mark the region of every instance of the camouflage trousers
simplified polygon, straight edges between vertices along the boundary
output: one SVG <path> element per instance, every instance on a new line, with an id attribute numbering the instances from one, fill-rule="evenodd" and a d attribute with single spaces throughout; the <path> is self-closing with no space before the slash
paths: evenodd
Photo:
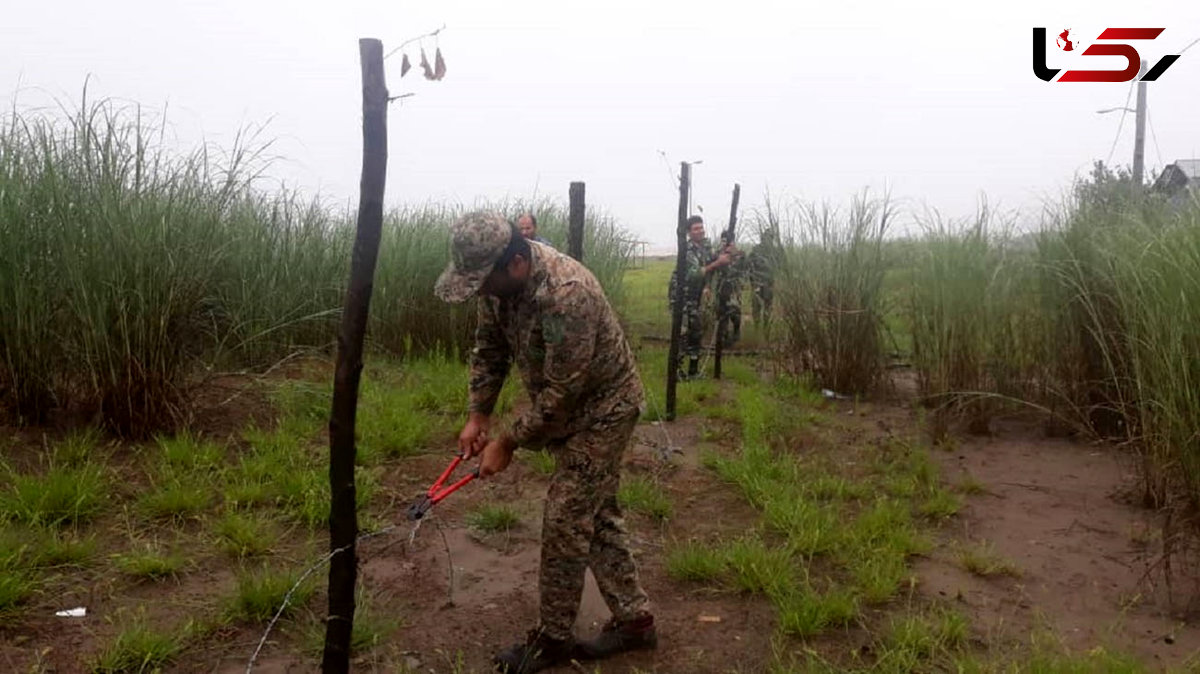
<path id="1" fill-rule="evenodd" d="M 695 359 L 700 357 L 702 349 L 702 341 L 703 329 L 701 309 L 699 301 L 685 303 L 683 310 L 683 327 L 684 353 L 690 359 Z"/>
<path id="2" fill-rule="evenodd" d="M 734 294 L 726 299 L 725 311 L 718 319 L 718 334 L 723 335 L 724 339 L 723 347 L 730 347 L 740 339 L 742 312 L 740 301 L 740 295 Z"/>
<path id="3" fill-rule="evenodd" d="M 627 620 L 649 611 L 649 600 L 639 581 L 636 565 L 628 546 L 628 537 L 617 498 L 621 461 L 630 440 L 639 415 L 635 413 L 613 421 L 603 422 L 548 447 L 557 460 L 556 470 L 551 479 L 544 510 L 539 581 L 540 601 L 540 630 L 549 637 L 561 639 L 571 636 L 581 600 L 586 569 L 591 568 L 602 596 L 613 616 L 619 620 Z"/>

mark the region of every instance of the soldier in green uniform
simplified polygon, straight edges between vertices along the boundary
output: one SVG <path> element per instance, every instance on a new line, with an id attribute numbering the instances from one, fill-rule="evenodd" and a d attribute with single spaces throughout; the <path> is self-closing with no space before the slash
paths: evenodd
<path id="1" fill-rule="evenodd" d="M 469 417 L 459 436 L 459 450 L 468 457 L 481 454 L 480 476 L 486 478 L 507 468 L 517 447 L 548 449 L 557 460 L 545 501 L 539 581 L 540 621 L 526 639 L 497 654 L 493 662 L 499 672 L 528 674 L 575 659 L 601 658 L 626 650 L 657 647 L 656 630 L 648 598 L 641 586 L 617 498 L 621 461 L 646 402 L 633 354 L 614 311 L 594 275 L 578 261 L 551 248 L 530 242 L 509 221 L 489 213 L 470 213 L 452 225 L 452 260 L 435 285 L 436 296 L 450 303 L 478 297 L 478 315 L 474 349 L 470 356 Z M 576 643 L 572 633 L 588 567 L 613 617 L 597 638 Z M 492 412 L 510 368 L 515 362 L 532 406 L 508 425 L 493 429 Z"/>
<path id="2" fill-rule="evenodd" d="M 763 330 L 768 330 L 771 316 L 773 298 L 774 270 L 782 252 L 777 240 L 771 231 L 765 231 L 760 238 L 760 242 L 746 257 L 746 274 L 750 283 L 752 294 L 752 314 L 755 325 L 761 326 Z"/>
<path id="3" fill-rule="evenodd" d="M 696 214 L 687 220 L 689 240 L 685 258 L 684 279 L 683 329 L 684 350 L 689 362 L 687 372 L 680 378 L 687 379 L 699 376 L 699 362 L 702 346 L 701 302 L 704 289 L 710 275 L 731 263 L 731 256 L 723 251 L 715 257 L 707 239 L 702 218 Z M 673 273 L 669 289 L 671 309 L 675 307 L 677 284 L 677 273 Z"/>
<path id="4" fill-rule="evenodd" d="M 737 249 L 727 232 L 721 234 L 722 244 L 722 251 L 730 255 L 731 263 L 719 271 L 717 285 L 718 313 L 724 303 L 724 312 L 718 316 L 718 334 L 724 334 L 723 348 L 730 348 L 740 339 L 742 310 L 740 305 L 744 278 L 746 274 L 746 258 L 743 252 Z"/>

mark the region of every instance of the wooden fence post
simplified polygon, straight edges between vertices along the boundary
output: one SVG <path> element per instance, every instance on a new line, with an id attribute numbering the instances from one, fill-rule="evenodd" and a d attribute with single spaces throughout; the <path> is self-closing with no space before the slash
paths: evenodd
<path id="1" fill-rule="evenodd" d="M 581 262 L 583 258 L 584 224 L 585 218 L 585 182 L 571 182 L 569 189 L 569 219 L 568 242 L 568 255 Z"/>
<path id="2" fill-rule="evenodd" d="M 721 375 L 723 348 L 723 343 L 725 339 L 725 322 L 724 317 L 728 309 L 729 294 L 722 292 L 722 287 L 726 275 L 731 273 L 731 269 L 727 267 L 720 271 L 717 283 L 717 332 L 714 357 L 714 379 L 720 379 Z M 740 195 L 740 184 L 734 184 L 729 223 L 726 233 L 726 240 L 730 243 L 735 241 L 737 214 Z"/>
<path id="3" fill-rule="evenodd" d="M 350 646 L 355 607 L 357 517 L 355 475 L 355 425 L 365 332 L 381 233 L 387 162 L 387 120 L 388 94 L 385 80 L 383 47 L 380 40 L 364 38 L 359 41 L 363 94 L 363 156 L 358 214 L 349 278 L 337 341 L 338 346 L 329 429 L 331 507 L 329 521 L 331 558 L 328 579 L 328 609 L 322 667 L 323 674 L 346 674 L 349 670 Z"/>
<path id="4" fill-rule="evenodd" d="M 675 287 L 668 360 L 666 400 L 666 421 L 674 420 L 676 412 L 676 396 L 680 351 L 680 335 L 682 324 L 683 305 L 686 295 L 686 278 L 687 228 L 690 181 L 690 165 L 686 162 L 681 162 L 680 187 L 677 227 L 677 255 L 675 273 Z"/>

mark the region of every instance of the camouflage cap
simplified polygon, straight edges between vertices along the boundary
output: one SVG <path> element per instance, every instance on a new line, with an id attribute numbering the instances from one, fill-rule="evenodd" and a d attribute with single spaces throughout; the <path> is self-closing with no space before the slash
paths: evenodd
<path id="1" fill-rule="evenodd" d="M 435 284 L 434 294 L 445 302 L 461 303 L 477 293 L 496 263 L 501 258 L 513 235 L 514 227 L 503 217 L 494 213 L 477 211 L 464 214 L 451 227 L 452 243 L 451 247 L 452 259 Z"/>

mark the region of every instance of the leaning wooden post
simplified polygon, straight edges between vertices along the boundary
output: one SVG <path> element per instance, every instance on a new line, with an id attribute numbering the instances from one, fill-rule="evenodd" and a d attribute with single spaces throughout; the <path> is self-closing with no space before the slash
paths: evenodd
<path id="1" fill-rule="evenodd" d="M 582 261 L 583 252 L 585 210 L 585 182 L 571 182 L 569 189 L 569 219 L 568 242 L 568 254 L 578 261 Z"/>
<path id="2" fill-rule="evenodd" d="M 363 93 L 363 157 L 358 215 L 348 285 L 340 324 L 331 416 L 329 421 L 331 510 L 329 519 L 331 559 L 328 577 L 328 610 L 322 668 L 324 674 L 346 674 L 349 670 L 350 646 L 355 607 L 357 517 L 355 475 L 355 420 L 365 331 L 381 232 L 387 161 L 387 138 L 386 119 L 388 100 L 384 70 L 383 46 L 379 39 L 359 39 Z"/>
<path id="3" fill-rule="evenodd" d="M 718 304 L 717 315 L 718 324 L 714 358 L 714 379 L 721 379 L 722 356 L 726 322 L 724 318 L 728 309 L 729 293 L 724 292 L 725 276 L 732 273 L 729 267 L 721 270 L 718 280 L 717 291 Z M 726 241 L 730 243 L 735 241 L 736 216 L 740 195 L 740 184 L 734 184 L 729 223 L 726 233 Z"/>
<path id="4" fill-rule="evenodd" d="M 688 207 L 690 183 L 690 165 L 682 161 L 680 177 L 680 196 L 678 210 L 677 233 L 677 255 L 675 271 L 675 287 L 668 360 L 666 403 L 666 420 L 670 421 L 674 420 L 676 411 L 676 388 L 678 375 L 680 344 L 680 334 L 682 326 L 683 306 L 686 295 L 687 280 L 685 274 L 686 268 Z"/>

